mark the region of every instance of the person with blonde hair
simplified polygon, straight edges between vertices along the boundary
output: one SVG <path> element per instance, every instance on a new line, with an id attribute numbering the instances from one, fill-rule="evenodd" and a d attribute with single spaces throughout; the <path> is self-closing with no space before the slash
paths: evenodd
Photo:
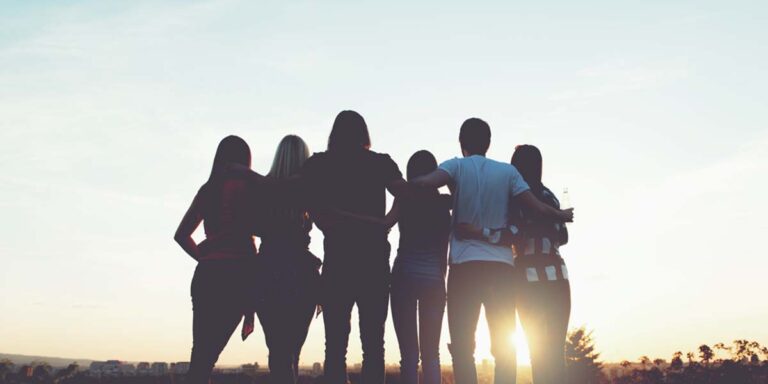
<path id="1" fill-rule="evenodd" d="M 263 329 L 269 353 L 269 364 L 270 374 L 274 383 L 295 383 L 298 377 L 299 358 L 318 301 L 319 269 L 322 262 L 309 251 L 310 237 L 309 233 L 312 228 L 312 220 L 308 212 L 306 200 L 298 194 L 273 193 L 259 196 L 257 206 L 257 234 L 262 238 L 257 261 L 258 269 L 256 303 L 256 312 Z M 308 146 L 299 136 L 287 135 L 279 143 L 268 177 L 280 181 L 295 177 L 310 154 Z"/>

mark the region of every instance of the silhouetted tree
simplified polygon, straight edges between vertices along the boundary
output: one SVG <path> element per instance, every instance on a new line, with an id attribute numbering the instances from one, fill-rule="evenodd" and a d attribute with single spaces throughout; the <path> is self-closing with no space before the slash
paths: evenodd
<path id="1" fill-rule="evenodd" d="M 602 372 L 602 363 L 598 361 L 599 353 L 595 351 L 594 338 L 593 340 L 592 331 L 587 332 L 585 328 L 581 327 L 569 333 L 566 340 L 566 367 L 572 384 L 594 384 L 604 382 L 604 376 Z"/>
<path id="2" fill-rule="evenodd" d="M 56 373 L 53 382 L 55 383 L 59 383 L 65 380 L 69 379 L 73 377 L 78 373 L 79 367 L 78 363 L 73 362 L 73 363 L 69 365 L 65 368 Z"/>
<path id="3" fill-rule="evenodd" d="M 707 345 L 706 344 L 702 344 L 699 348 L 699 356 L 701 360 L 707 367 L 712 360 L 714 356 L 714 351 Z"/>
<path id="4" fill-rule="evenodd" d="M 641 366 L 642 364 L 643 370 L 646 370 L 646 366 L 650 364 L 651 363 L 651 359 L 648 356 L 644 355 L 639 358 L 639 359 Z"/>
<path id="5" fill-rule="evenodd" d="M 36 380 L 45 381 L 50 379 L 53 369 L 49 363 L 45 362 L 33 362 L 33 370 L 32 375 Z"/>
<path id="6" fill-rule="evenodd" d="M 673 357 L 670 363 L 670 369 L 675 370 L 679 371 L 683 368 L 682 353 L 681 351 L 678 351 L 673 354 Z"/>
<path id="7" fill-rule="evenodd" d="M 14 364 L 8 359 L 3 359 L 1 360 L 0 361 L 0 382 L 5 382 L 6 376 L 9 374 L 13 372 Z"/>

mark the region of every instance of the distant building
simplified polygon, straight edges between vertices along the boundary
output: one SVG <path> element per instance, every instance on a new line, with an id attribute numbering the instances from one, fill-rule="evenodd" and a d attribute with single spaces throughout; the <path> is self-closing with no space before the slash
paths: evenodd
<path id="1" fill-rule="evenodd" d="M 92 362 L 90 365 L 88 375 L 96 377 L 116 377 L 135 374 L 135 367 L 130 364 L 125 364 L 118 360 L 109 360 L 105 362 Z"/>
<path id="2" fill-rule="evenodd" d="M 169 367 L 167 363 L 163 362 L 153 362 L 150 369 L 150 374 L 153 376 L 161 376 L 166 375 L 169 371 Z"/>
<path id="3" fill-rule="evenodd" d="M 136 367 L 132 364 L 124 363 L 120 365 L 120 370 L 123 376 L 135 376 L 136 374 Z"/>
<path id="4" fill-rule="evenodd" d="M 188 362 L 177 362 L 171 364 L 171 372 L 175 374 L 186 374 L 189 370 L 190 363 Z"/>
<path id="5" fill-rule="evenodd" d="M 151 372 L 151 367 L 149 363 L 147 362 L 140 362 L 136 367 L 136 375 L 141 376 L 146 376 L 150 374 Z"/>
<path id="6" fill-rule="evenodd" d="M 250 376 L 255 376 L 257 373 L 259 369 L 259 365 L 256 361 L 252 364 L 247 364 L 241 365 L 241 369 L 242 373 L 243 373 Z"/>
<path id="7" fill-rule="evenodd" d="M 317 377 L 322 375 L 323 373 L 322 363 L 316 362 L 312 365 L 311 377 Z"/>

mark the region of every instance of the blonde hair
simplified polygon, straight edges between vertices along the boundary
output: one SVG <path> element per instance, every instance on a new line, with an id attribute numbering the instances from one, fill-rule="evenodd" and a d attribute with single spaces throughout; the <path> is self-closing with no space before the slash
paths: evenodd
<path id="1" fill-rule="evenodd" d="M 271 168 L 269 172 L 269 176 L 279 179 L 285 179 L 296 174 L 301 168 L 310 155 L 309 147 L 299 136 L 293 135 L 286 135 L 280 142 L 277 148 Z M 270 213 L 274 219 L 280 218 L 297 223 L 303 226 L 306 225 L 308 218 L 308 213 L 304 210 L 293 207 L 278 207 L 269 208 Z"/>
<path id="2" fill-rule="evenodd" d="M 287 178 L 297 173 L 304 163 L 310 156 L 309 148 L 302 138 L 295 135 L 286 135 L 280 142 L 276 151 L 272 165 L 268 175 L 278 179 Z"/>

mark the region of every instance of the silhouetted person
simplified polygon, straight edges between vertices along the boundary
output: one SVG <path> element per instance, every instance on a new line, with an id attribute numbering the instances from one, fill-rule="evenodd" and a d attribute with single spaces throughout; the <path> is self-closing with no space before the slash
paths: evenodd
<path id="1" fill-rule="evenodd" d="M 457 384 L 477 384 L 477 376 L 474 356 L 476 328 L 481 306 L 484 306 L 491 338 L 491 349 L 495 362 L 495 383 L 514 383 L 516 379 L 516 351 L 509 339 L 515 329 L 515 273 L 512 248 L 493 244 L 480 240 L 459 238 L 454 232 L 451 237 L 450 264 L 447 293 L 449 330 L 451 338 L 449 349 L 452 355 L 455 380 Z M 543 215 L 571 221 L 572 213 L 555 209 L 540 202 L 533 196 L 519 172 L 511 165 L 487 159 L 485 155 L 489 147 L 491 135 L 489 125 L 478 118 L 470 118 L 462 124 L 459 139 L 464 157 L 451 159 L 441 164 L 438 170 L 412 181 L 416 185 L 438 187 L 448 184 L 454 197 L 453 224 L 468 223 L 480 228 L 502 228 L 506 226 L 513 199 Z"/>
<path id="2" fill-rule="evenodd" d="M 519 316 L 527 338 L 531 357 L 532 376 L 534 384 L 553 384 L 566 382 L 564 351 L 571 306 L 570 291 L 567 269 L 558 248 L 568 242 L 568 232 L 563 221 L 540 215 L 526 208 L 521 208 L 513 218 L 523 235 L 515 246 L 517 253 L 515 261 L 521 281 L 517 298 Z M 542 155 L 536 147 L 529 145 L 523 145 L 516 148 L 511 163 L 518 169 L 536 197 L 541 201 L 555 208 L 559 208 L 560 204 L 554 193 L 542 184 Z"/>
<path id="3" fill-rule="evenodd" d="M 276 384 L 295 383 L 298 378 L 298 367 L 301 350 L 306 338 L 318 300 L 320 260 L 308 251 L 312 223 L 305 201 L 299 197 L 272 193 L 265 199 L 260 199 L 258 206 L 258 235 L 262 238 L 258 258 L 258 270 L 259 283 L 257 313 L 263 328 L 269 352 L 269 363 L 271 382 Z M 280 142 L 268 176 L 278 180 L 283 180 L 296 175 L 310 154 L 306 143 L 298 136 L 288 135 Z"/>
<path id="4" fill-rule="evenodd" d="M 391 302 L 393 321 L 398 340 L 401 357 L 401 383 L 406 384 L 418 384 L 418 368 L 420 355 L 425 384 L 439 384 L 441 380 L 439 345 L 446 300 L 445 280 L 449 234 L 451 227 L 450 210 L 453 202 L 450 195 L 441 194 L 434 188 L 414 190 L 408 197 L 398 197 L 389 216 L 398 221 L 400 237 L 398 253 L 393 266 L 391 292 Z M 408 180 L 430 173 L 438 167 L 433 155 L 427 151 L 418 151 L 410 159 L 407 166 Z"/>
<path id="5" fill-rule="evenodd" d="M 383 219 L 386 212 L 385 194 L 387 189 L 396 192 L 407 187 L 395 162 L 387 155 L 371 151 L 369 133 L 363 117 L 354 111 L 343 111 L 336 117 L 328 142 L 328 151 L 314 154 L 305 164 L 302 172 L 315 198 L 314 206 L 318 207 L 316 222 L 324 234 L 323 296 L 322 300 L 326 342 L 325 355 L 325 379 L 327 383 L 338 384 L 347 382 L 346 356 L 350 327 L 350 318 L 353 305 L 358 305 L 360 334 L 363 352 L 362 383 L 384 383 L 384 326 L 388 311 L 390 271 L 389 266 L 390 246 L 387 237 L 389 230 L 380 224 L 328 219 L 322 210 L 337 210 Z"/>
<path id="6" fill-rule="evenodd" d="M 220 354 L 243 316 L 250 309 L 246 297 L 250 290 L 248 282 L 253 278 L 253 264 L 257 252 L 253 239 L 254 224 L 253 187 L 245 175 L 227 171 L 227 164 L 233 163 L 250 168 L 251 156 L 249 148 L 245 141 L 236 136 L 228 136 L 221 141 L 218 147 L 209 179 L 199 190 L 176 232 L 175 239 L 186 252 L 198 262 L 191 285 L 191 292 L 193 307 L 193 344 L 188 379 L 189 383 L 197 384 L 208 383 L 213 368 Z M 197 245 L 191 235 L 202 221 L 204 225 L 206 240 Z"/>

